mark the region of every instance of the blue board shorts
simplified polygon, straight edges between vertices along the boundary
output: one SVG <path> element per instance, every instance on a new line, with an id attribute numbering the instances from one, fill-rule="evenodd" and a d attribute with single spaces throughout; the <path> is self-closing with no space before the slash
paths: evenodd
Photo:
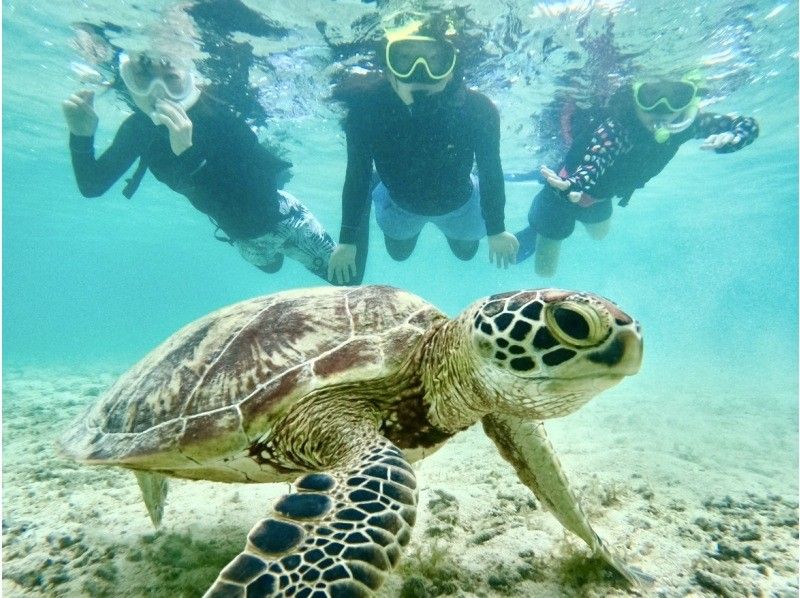
<path id="1" fill-rule="evenodd" d="M 535 196 L 528 214 L 529 225 L 536 233 L 551 240 L 562 240 L 568 237 L 573 233 L 576 220 L 586 224 L 592 224 L 602 222 L 610 218 L 613 210 L 613 204 L 611 199 L 600 200 L 593 204 L 585 207 L 571 202 L 564 196 L 547 185 Z"/>
<path id="2" fill-rule="evenodd" d="M 476 241 L 486 236 L 486 229 L 481 210 L 478 178 L 472 175 L 473 190 L 468 200 L 462 206 L 451 212 L 436 216 L 422 215 L 410 212 L 397 205 L 392 199 L 387 188 L 380 182 L 372 192 L 372 200 L 374 204 L 377 223 L 387 237 L 397 240 L 408 240 L 418 235 L 426 223 L 433 223 L 448 239 L 463 241 Z"/>

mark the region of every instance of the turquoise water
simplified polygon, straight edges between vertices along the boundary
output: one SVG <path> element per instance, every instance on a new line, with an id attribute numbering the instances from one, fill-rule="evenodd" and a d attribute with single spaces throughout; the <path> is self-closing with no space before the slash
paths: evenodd
<path id="1" fill-rule="evenodd" d="M 426 228 L 416 252 L 405 264 L 389 260 L 375 229 L 365 282 L 394 284 L 418 293 L 452 314 L 482 294 L 524 287 L 555 286 L 593 290 L 614 299 L 642 321 L 647 334 L 648 361 L 728 369 L 732 380 L 769 369 L 767 380 L 779 385 L 795 385 L 797 367 L 797 278 L 796 25 L 792 6 L 765 20 L 778 3 L 728 3 L 708 15 L 709 28 L 732 11 L 752 22 L 746 79 L 709 109 L 754 115 L 761 125 L 761 139 L 740 153 L 722 156 L 699 152 L 697 143 L 687 143 L 664 172 L 636 194 L 629 208 L 616 210 L 611 235 L 601 243 L 592 243 L 580 229 L 565 243 L 560 271 L 553 280 L 538 280 L 530 263 L 500 272 L 489 265 L 485 246 L 468 265 L 453 259 L 437 230 Z M 213 240 L 207 219 L 149 176 L 133 200 L 122 198 L 119 185 L 99 199 L 85 200 L 76 191 L 70 168 L 60 102 L 77 86 L 68 64 L 81 58 L 70 48 L 70 21 L 110 19 L 102 2 L 68 8 L 43 8 L 30 3 L 4 2 L 4 132 L 3 225 L 4 357 L 6 363 L 62 364 L 95 361 L 130 363 L 183 323 L 232 301 L 280 289 L 317 284 L 300 268 L 288 263 L 280 274 L 268 277 L 248 265 L 230 247 Z M 304 201 L 335 236 L 339 222 L 339 199 L 346 161 L 335 113 L 312 111 L 276 125 L 287 137 L 296 176 L 287 188 Z M 529 170 L 537 161 L 523 146 L 530 140 L 510 128 L 540 108 L 549 75 L 544 74 L 539 85 L 485 91 L 496 100 L 504 119 L 502 156 L 507 170 Z M 294 16 L 298 24 L 290 44 L 320 45 L 307 23 L 324 4 L 346 25 L 350 16 L 375 8 L 354 3 L 314 2 Z M 684 64 L 718 50 L 719 41 L 703 41 L 710 31 L 688 27 L 670 42 Z M 507 225 L 512 231 L 522 226 L 537 183 L 508 183 Z M 106 146 L 123 116 L 119 102 L 110 93 L 96 100 L 100 119 L 97 146 Z M 646 49 L 633 14 L 621 13 L 616 33 L 619 46 Z M 526 23 L 569 43 L 567 18 L 538 15 Z M 152 17 L 161 4 L 144 4 L 126 8 L 141 21 Z M 679 4 L 651 28 L 679 21 L 690 4 Z M 654 44 L 652 64 L 663 64 L 665 48 Z M 735 61 L 708 70 L 716 75 L 734 67 Z M 488 26 L 501 19 L 475 10 Z M 647 53 L 635 63 L 647 64 Z"/>
<path id="2" fill-rule="evenodd" d="M 583 16 L 599 32 L 609 18 L 615 23 L 616 40 L 640 74 L 670 72 L 701 66 L 714 92 L 710 110 L 757 117 L 762 132 L 755 144 L 728 156 L 699 151 L 699 142 L 688 142 L 664 171 L 634 196 L 628 208 L 615 209 L 610 235 L 601 242 L 592 242 L 581 228 L 563 245 L 559 273 L 551 280 L 536 277 L 532 261 L 502 271 L 489 264 L 485 243 L 472 263 L 454 259 L 439 231 L 427 227 L 411 259 L 399 264 L 388 258 L 374 220 L 366 282 L 391 284 L 415 292 L 453 316 L 478 297 L 502 291 L 549 286 L 587 290 L 608 296 L 641 321 L 646 339 L 643 372 L 625 384 L 631 394 L 650 388 L 666 389 L 685 400 L 709 396 L 718 413 L 730 397 L 733 422 L 779 413 L 789 422 L 797 422 L 798 358 L 798 152 L 797 5 L 778 2 L 714 2 L 699 9 L 695 2 L 642 2 L 474 3 L 472 16 L 492 36 L 517 16 L 527 33 L 518 37 L 519 48 L 495 54 L 472 79 L 498 105 L 503 121 L 501 154 L 506 171 L 526 171 L 538 165 L 533 140 L 536 118 L 566 69 L 565 63 L 540 61 L 542 42 L 550 35 L 560 46 L 582 52 L 573 34 Z M 3 368 L 124 369 L 184 324 L 214 309 L 255 295 L 318 284 L 316 279 L 289 260 L 278 275 L 265 275 L 245 262 L 232 247 L 214 240 L 208 219 L 148 175 L 133 200 L 123 198 L 120 183 L 99 199 L 82 199 L 74 184 L 60 104 L 79 84 L 69 64 L 82 59 L 71 46 L 73 20 L 122 22 L 131 29 L 120 36 L 120 44 L 140 32 L 140 24 L 159 18 L 169 4 L 148 0 L 131 5 L 97 1 L 63 3 L 58 6 L 3 0 Z M 336 237 L 346 156 L 336 110 L 322 102 L 332 62 L 314 24 L 322 15 L 347 39 L 353 21 L 377 9 L 374 3 L 304 0 L 288 6 L 266 1 L 249 3 L 291 30 L 286 41 L 253 42 L 257 52 L 313 56 L 295 75 L 283 71 L 282 103 L 266 134 L 288 148 L 295 176 L 287 188 L 311 209 Z M 523 226 L 538 183 L 507 183 L 506 224 L 512 232 Z M 123 104 L 109 92 L 95 101 L 100 120 L 96 147 L 106 147 L 125 114 Z M 796 423 L 789 426 L 787 454 L 775 455 L 778 463 L 796 464 Z M 673 404 L 662 396 L 660 408 L 674 420 Z M 393 1 L 380 6 L 385 13 L 402 5 Z M 796 470 L 789 475 L 796 491 Z"/>

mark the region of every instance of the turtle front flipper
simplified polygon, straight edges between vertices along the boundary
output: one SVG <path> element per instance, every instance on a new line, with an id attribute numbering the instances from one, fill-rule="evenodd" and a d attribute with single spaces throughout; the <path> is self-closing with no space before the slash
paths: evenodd
<path id="1" fill-rule="evenodd" d="M 399 561 L 401 550 L 409 541 L 416 514 L 417 494 L 414 473 L 401 451 L 383 437 L 377 436 L 355 459 L 334 470 L 305 475 L 294 482 L 295 492 L 278 498 L 270 516 L 259 521 L 249 532 L 245 549 L 226 566 L 206 594 L 206 598 L 239 597 L 293 596 L 297 598 L 352 597 L 369 596 L 382 585 L 388 573 Z"/>
<path id="2" fill-rule="evenodd" d="M 639 586 L 652 584 L 653 578 L 627 565 L 610 551 L 591 526 L 577 499 L 570 488 L 541 421 L 527 421 L 508 415 L 490 414 L 482 419 L 484 431 L 494 442 L 503 458 L 512 464 L 520 479 L 553 514 L 562 525 L 585 541 L 597 556 L 604 560 L 630 583 Z"/>

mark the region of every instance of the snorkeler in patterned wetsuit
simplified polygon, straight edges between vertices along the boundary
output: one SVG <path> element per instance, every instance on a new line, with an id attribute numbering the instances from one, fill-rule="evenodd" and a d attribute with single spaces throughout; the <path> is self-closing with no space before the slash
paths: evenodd
<path id="1" fill-rule="evenodd" d="M 682 144 L 692 139 L 706 139 L 701 148 L 721 153 L 734 152 L 750 144 L 757 138 L 759 130 L 756 121 L 749 117 L 740 117 L 700 112 L 697 86 L 686 80 L 635 84 L 619 90 L 611 100 L 608 115 L 593 122 L 590 118 L 581 126 L 588 134 L 577 133 L 563 162 L 556 171 L 543 166 L 540 171 L 547 184 L 534 199 L 528 215 L 529 227 L 517 233 L 521 245 L 517 263 L 535 253 L 536 273 L 542 276 L 552 276 L 557 268 L 561 241 L 573 233 L 576 221 L 582 222 L 593 239 L 601 239 L 608 233 L 614 197 L 620 198 L 620 205 L 625 206 L 634 192 L 663 170 Z"/>
<path id="2" fill-rule="evenodd" d="M 285 256 L 296 260 L 320 278 L 327 280 L 328 261 L 335 244 L 314 216 L 291 194 L 279 190 L 292 164 L 277 157 L 261 146 L 252 130 L 227 107 L 204 93 L 195 85 L 193 71 L 188 61 L 163 53 L 140 53 L 130 57 L 121 54 L 120 73 L 138 109 L 122 123 L 110 147 L 97 159 L 94 153 L 94 136 L 98 121 L 93 105 L 93 93 L 89 91 L 76 92 L 62 105 L 70 132 L 70 148 L 75 176 L 80 192 L 87 197 L 99 197 L 118 180 L 138 158 L 139 166 L 123 192 L 129 198 L 147 170 L 173 190 L 187 197 L 194 207 L 208 216 L 246 260 L 269 274 L 281 268 Z"/>
<path id="3" fill-rule="evenodd" d="M 490 259 L 503 267 L 514 261 L 519 243 L 504 226 L 504 182 L 499 153 L 499 112 L 486 96 L 465 87 L 458 65 L 457 50 L 447 34 L 447 22 L 418 21 L 407 27 L 387 33 L 380 51 L 386 73 L 355 76 L 336 88 L 332 98 L 343 102 L 349 110 L 344 122 L 347 141 L 347 170 L 342 195 L 342 219 L 339 243 L 330 261 L 329 276 L 333 282 L 361 281 L 366 260 L 368 219 L 371 202 L 375 204 L 377 223 L 383 231 L 388 255 L 399 261 L 410 257 L 424 224 L 430 221 L 443 232 L 453 253 L 462 260 L 470 260 L 477 251 L 480 238 L 488 236 Z M 380 181 L 373 187 L 373 162 Z M 473 164 L 477 165 L 478 176 L 471 175 Z"/>

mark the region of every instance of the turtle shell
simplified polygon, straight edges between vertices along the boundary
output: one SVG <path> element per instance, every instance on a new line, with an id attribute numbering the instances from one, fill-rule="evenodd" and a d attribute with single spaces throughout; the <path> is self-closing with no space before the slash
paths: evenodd
<path id="1" fill-rule="evenodd" d="M 242 450 L 262 433 L 279 412 L 310 392 L 334 384 L 372 380 L 397 370 L 431 323 L 446 318 L 439 310 L 413 294 L 383 285 L 353 288 L 326 287 L 283 292 L 248 300 L 216 311 L 182 328 L 123 375 L 67 432 L 60 445 L 67 456 L 83 462 L 127 465 L 136 468 L 179 468 Z"/>

